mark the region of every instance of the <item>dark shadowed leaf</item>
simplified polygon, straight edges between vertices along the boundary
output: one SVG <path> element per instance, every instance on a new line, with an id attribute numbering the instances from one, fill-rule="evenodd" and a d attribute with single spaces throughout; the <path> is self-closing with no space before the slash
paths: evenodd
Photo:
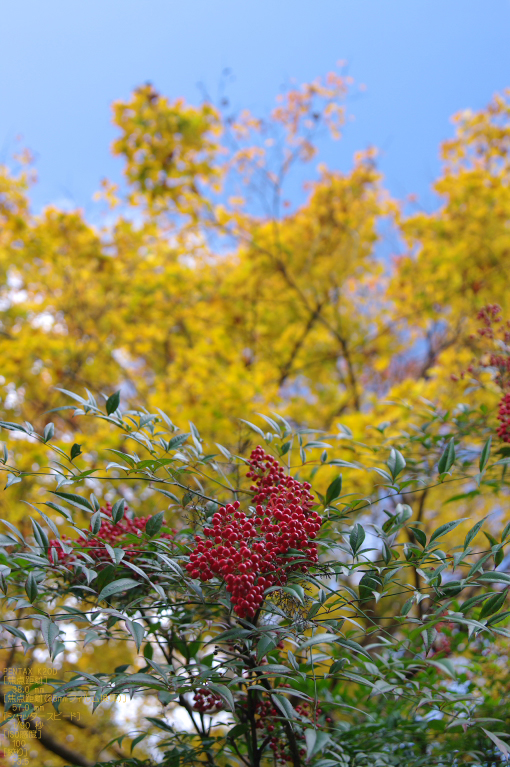
<path id="1" fill-rule="evenodd" d="M 128 590 L 140 585 L 140 582 L 127 578 L 122 578 L 108 584 L 108 585 L 104 587 L 96 600 L 99 602 L 111 596 Z"/>
<path id="2" fill-rule="evenodd" d="M 438 470 L 440 474 L 448 472 L 453 465 L 455 458 L 455 450 L 454 439 L 452 438 L 449 442 L 438 463 Z"/>

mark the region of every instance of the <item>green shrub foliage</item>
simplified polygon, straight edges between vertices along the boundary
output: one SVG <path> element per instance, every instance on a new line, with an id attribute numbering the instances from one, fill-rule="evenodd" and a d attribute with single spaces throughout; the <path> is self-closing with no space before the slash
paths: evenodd
<path id="1" fill-rule="evenodd" d="M 278 415 L 264 416 L 256 425 L 244 421 L 237 455 L 220 445 L 205 446 L 195 425 L 181 433 L 164 413 L 123 411 L 118 395 L 111 395 L 102 407 L 73 393 L 76 417 L 101 419 L 119 434 L 119 447 L 103 462 L 101 445 L 64 447 L 49 424 L 40 436 L 30 424 L 2 423 L 21 449 L 25 441 L 42 440 L 57 460 L 30 475 L 19 473 L 5 450 L 2 467 L 9 487 L 17 482 L 39 482 L 40 502 L 32 506 L 32 530 L 21 530 L 5 519 L 0 552 L 4 626 L 12 643 L 27 652 L 41 640 L 55 663 L 66 649 L 61 623 L 73 623 L 79 645 L 92 643 L 100 654 L 103 643 L 127 640 L 133 645 L 132 664 L 99 673 L 92 668 L 52 679 L 49 697 L 56 710 L 67 696 L 91 696 L 95 712 L 107 696 L 122 694 L 157 702 L 160 715 L 147 717 L 147 728 L 115 739 L 129 757 L 107 764 L 138 765 L 309 765 L 323 767 L 484 764 L 506 760 L 507 715 L 488 684 L 486 695 L 473 682 L 492 647 L 508 644 L 506 599 L 510 582 L 504 548 L 510 536 L 509 528 L 482 536 L 485 520 L 453 519 L 426 535 L 419 513 L 421 498 L 434 489 L 452 484 L 452 498 L 475 493 L 493 495 L 495 513 L 507 497 L 507 456 L 495 452 L 478 414 L 461 407 L 446 415 L 426 404 L 408 434 L 386 436 L 387 424 L 378 426 L 373 446 L 355 443 L 347 428 L 330 435 L 297 428 Z M 38 710 L 20 696 L 6 707 L 6 720 L 37 721 Z M 143 515 L 143 497 L 158 497 L 161 511 Z M 473 433 L 483 437 L 483 450 L 471 447 Z M 142 499 L 132 513 L 126 496 Z"/>

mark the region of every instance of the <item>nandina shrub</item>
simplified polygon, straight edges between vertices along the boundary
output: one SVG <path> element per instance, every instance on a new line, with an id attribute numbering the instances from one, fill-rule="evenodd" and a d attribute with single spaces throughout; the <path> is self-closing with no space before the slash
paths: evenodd
<path id="1" fill-rule="evenodd" d="M 28 536 L 8 522 L 0 539 L 5 625 L 14 659 L 21 647 L 29 656 L 43 641 L 50 659 L 59 663 L 65 655 L 61 619 L 72 623 L 77 636 L 100 652 L 102 644 L 132 640 L 131 664 L 100 673 L 92 666 L 61 674 L 45 692 L 48 707 L 71 695 L 92 695 L 94 712 L 105 695 L 128 693 L 135 699 L 159 700 L 160 715 L 147 717 L 147 728 L 116 737 L 115 748 L 125 748 L 128 737 L 137 753 L 107 763 L 130 766 L 211 764 L 220 767 L 282 765 L 325 767 L 480 764 L 505 757 L 506 715 L 492 689 L 484 699 L 475 678 L 492 678 L 484 662 L 489 647 L 504 649 L 510 635 L 506 605 L 510 579 L 503 562 L 510 529 L 487 531 L 488 547 L 479 539 L 483 521 L 454 519 L 430 529 L 420 517 L 420 499 L 434 488 L 440 493 L 455 482 L 471 498 L 473 485 L 494 504 L 508 496 L 507 459 L 493 460 L 490 429 L 464 407 L 450 418 L 429 406 L 409 433 L 383 438 L 372 446 L 353 442 L 346 430 L 325 436 L 292 427 L 282 416 L 264 417 L 264 429 L 249 423 L 259 443 L 236 455 L 221 445 L 216 453 L 206 449 L 196 428 L 180 434 L 165 414 L 122 413 L 116 394 L 102 412 L 92 399 L 82 401 L 74 416 L 99 417 L 121 432 L 125 463 L 84 465 L 77 470 L 76 450 L 70 454 L 66 485 L 43 491 L 50 497 Z M 129 484 L 131 496 L 158 498 L 164 508 L 153 516 L 128 512 L 124 497 L 102 505 L 84 483 L 104 476 L 105 493 Z M 23 719 L 38 725 L 41 711 L 20 693 L 6 704 L 6 723 Z M 57 450 L 61 467 L 62 448 L 26 424 L 2 423 L 3 429 L 31 437 Z M 26 481 L 7 454 L 4 465 L 10 484 Z M 65 534 L 47 513 L 48 509 L 64 518 Z M 141 458 L 127 449 L 134 441 L 147 455 Z M 144 751 L 147 736 L 157 740 Z M 345 490 L 339 467 L 347 474 Z"/>

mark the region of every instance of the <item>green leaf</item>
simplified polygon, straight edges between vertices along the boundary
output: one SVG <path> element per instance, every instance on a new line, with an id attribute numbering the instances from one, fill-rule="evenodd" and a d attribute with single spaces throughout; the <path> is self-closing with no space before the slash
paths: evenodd
<path id="1" fill-rule="evenodd" d="M 337 643 L 344 647 L 355 651 L 356 652 L 361 654 L 368 659 L 372 661 L 372 658 L 366 650 L 358 643 L 353 640 L 349 639 L 337 638 Z"/>
<path id="2" fill-rule="evenodd" d="M 97 600 L 99 602 L 115 594 L 123 592 L 136 587 L 140 585 L 139 581 L 135 581 L 134 579 L 126 578 L 122 578 L 108 584 L 100 593 Z"/>
<path id="3" fill-rule="evenodd" d="M 351 462 L 345 461 L 341 459 L 333 459 L 328 462 L 328 465 L 340 466 L 346 468 L 351 468 L 358 469 L 363 468 L 359 465 L 355 464 Z"/>
<path id="4" fill-rule="evenodd" d="M 415 537 L 419 544 L 423 547 L 425 547 L 427 543 L 427 538 L 425 532 L 419 528 L 413 527 L 409 527 L 409 528 L 413 533 Z"/>
<path id="5" fill-rule="evenodd" d="M 288 650 L 287 653 L 288 659 L 295 671 L 299 672 L 300 669 L 299 664 L 296 658 L 291 650 Z"/>
<path id="6" fill-rule="evenodd" d="M 304 447 L 306 451 L 306 449 L 327 448 L 332 448 L 332 445 L 321 441 L 314 440 L 307 443 Z"/>
<path id="7" fill-rule="evenodd" d="M 53 533 L 57 538 L 60 538 L 60 533 L 54 522 L 42 511 L 26 501 L 24 502 L 36 509 Z"/>
<path id="8" fill-rule="evenodd" d="M 490 592 L 485 594 L 479 594 L 466 600 L 467 601 L 463 602 L 459 609 L 462 614 L 468 611 L 474 606 L 482 601 L 487 599 L 491 596 Z"/>
<path id="9" fill-rule="evenodd" d="M 463 518 L 458 520 L 457 520 L 446 523 L 442 525 L 433 532 L 430 538 L 429 546 L 436 540 L 441 537 L 445 535 L 456 527 L 467 519 Z"/>
<path id="10" fill-rule="evenodd" d="M 292 670 L 282 664 L 273 663 L 269 663 L 254 668 L 253 671 L 261 672 L 265 675 L 269 676 L 288 675 L 292 675 Z"/>
<path id="11" fill-rule="evenodd" d="M 265 438 L 265 436 L 263 432 L 259 427 L 255 425 L 250 422 L 243 419 L 238 419 L 243 423 L 244 423 L 263 438 Z"/>
<path id="12" fill-rule="evenodd" d="M 7 476 L 7 482 L 4 488 L 4 490 L 13 485 L 14 484 L 21 482 L 21 477 L 10 472 Z"/>
<path id="13" fill-rule="evenodd" d="M 382 469 L 378 467 L 373 467 L 369 470 L 376 472 L 388 482 L 390 483 L 394 481 L 393 480 L 391 476 L 387 471 Z"/>
<path id="14" fill-rule="evenodd" d="M 34 573 L 29 573 L 28 577 L 25 583 L 25 591 L 30 602 L 33 603 L 37 598 L 39 593 L 37 583 L 33 574 Z"/>
<path id="15" fill-rule="evenodd" d="M 489 731 L 482 727 L 482 730 L 497 747 L 502 753 L 506 757 L 510 756 L 510 750 L 506 743 L 500 739 L 497 735 Z"/>
<path id="16" fill-rule="evenodd" d="M 147 661 L 152 660 L 152 659 L 154 652 L 153 645 L 148 642 L 145 645 L 143 652 L 143 656 Z"/>
<path id="17" fill-rule="evenodd" d="M 476 581 L 487 582 L 499 582 L 503 583 L 510 584 L 510 575 L 502 572 L 487 572 L 476 576 Z"/>
<path id="18" fill-rule="evenodd" d="M 231 712 L 235 713 L 235 704 L 234 699 L 232 693 L 229 688 L 224 685 L 220 684 L 216 684 L 210 683 L 209 687 L 223 699 L 226 703 Z"/>
<path id="19" fill-rule="evenodd" d="M 390 456 L 387 462 L 387 465 L 390 471 L 390 472 L 394 481 L 406 466 L 406 462 L 404 458 L 400 452 L 397 449 L 393 448 L 391 450 Z"/>
<path id="20" fill-rule="evenodd" d="M 130 749 L 130 753 L 133 753 L 133 751 L 138 744 L 146 738 L 149 734 L 150 733 L 145 732 L 135 737 L 131 743 Z"/>
<path id="21" fill-rule="evenodd" d="M 479 467 L 481 473 L 487 464 L 490 456 L 491 446 L 492 440 L 492 436 L 490 436 L 484 446 L 481 452 L 479 462 Z"/>
<path id="22" fill-rule="evenodd" d="M 118 524 L 124 516 L 125 508 L 126 505 L 123 497 L 115 502 L 112 508 L 112 519 L 114 524 Z"/>
<path id="23" fill-rule="evenodd" d="M 354 555 L 355 555 L 361 547 L 365 538 L 365 532 L 362 526 L 358 523 L 356 523 L 351 531 L 349 539 L 350 545 Z"/>
<path id="24" fill-rule="evenodd" d="M 270 696 L 274 702 L 283 714 L 285 718 L 291 721 L 297 719 L 297 713 L 293 707 L 291 703 L 285 696 L 274 693 Z"/>
<path id="25" fill-rule="evenodd" d="M 192 435 L 197 442 L 199 443 L 202 441 L 199 433 L 195 425 L 190 421 L 189 422 L 190 430 Z"/>
<path id="26" fill-rule="evenodd" d="M 301 644 L 299 645 L 298 649 L 301 650 L 308 648 L 308 647 L 323 643 L 328 643 L 337 642 L 339 638 L 336 634 L 324 633 L 322 634 L 318 634 L 306 640 Z"/>
<path id="27" fill-rule="evenodd" d="M 500 594 L 496 594 L 486 601 L 483 605 L 480 613 L 477 620 L 481 620 L 497 612 L 504 605 L 507 595 L 507 590 L 503 590 Z"/>
<path id="28" fill-rule="evenodd" d="M 331 676 L 335 674 L 340 671 L 342 671 L 347 661 L 347 659 L 343 658 L 333 662 L 329 669 L 328 674 L 328 676 Z"/>
<path id="29" fill-rule="evenodd" d="M 300 604 L 304 604 L 305 595 L 302 586 L 295 583 L 286 585 L 279 590 L 283 591 L 287 593 L 299 601 Z"/>
<path id="30" fill-rule="evenodd" d="M 163 524 L 164 520 L 164 511 L 162 511 L 157 514 L 148 518 L 146 525 L 145 532 L 151 537 L 155 536 L 160 530 Z"/>
<path id="31" fill-rule="evenodd" d="M 133 469 L 135 466 L 135 461 L 132 457 L 132 456 L 122 451 L 115 449 L 111 448 L 107 448 L 109 452 L 113 452 L 123 460 L 125 460 Z"/>
<path id="32" fill-rule="evenodd" d="M 400 614 L 403 616 L 407 616 L 407 615 L 411 609 L 414 603 L 414 597 L 411 597 L 405 602 L 403 606 Z"/>
<path id="33" fill-rule="evenodd" d="M 451 662 L 447 659 L 433 660 L 435 659 L 426 659 L 425 661 L 427 665 L 431 665 L 447 673 L 451 678 L 455 679 L 455 668 Z"/>
<path id="34" fill-rule="evenodd" d="M 29 642 L 24 632 L 17 628 L 18 627 L 7 625 L 9 624 L 4 624 L 2 628 L 9 633 L 27 643 Z"/>
<path id="35" fill-rule="evenodd" d="M 342 475 L 340 474 L 337 478 L 332 481 L 327 490 L 326 493 L 325 505 L 327 506 L 340 497 L 341 492 L 342 488 Z"/>
<path id="36" fill-rule="evenodd" d="M 58 638 L 60 632 L 58 626 L 48 618 L 40 616 L 41 631 L 45 642 L 51 657 L 52 657 L 55 649 L 55 644 Z"/>
<path id="37" fill-rule="evenodd" d="M 159 492 L 172 500 L 180 505 L 181 505 L 181 500 L 175 495 L 169 491 L 162 488 L 153 488 L 158 492 Z"/>
<path id="38" fill-rule="evenodd" d="M 379 592 L 382 585 L 382 579 L 374 572 L 367 572 L 362 577 L 359 583 L 359 593 L 361 602 L 365 602 L 374 598 L 374 594 Z"/>
<path id="39" fill-rule="evenodd" d="M 315 755 L 321 751 L 331 739 L 330 735 L 324 731 L 307 728 L 305 731 L 305 736 L 307 751 L 307 760 L 310 760 Z"/>
<path id="40" fill-rule="evenodd" d="M 455 458 L 455 452 L 454 437 L 449 442 L 438 463 L 438 472 L 441 474 L 448 472 L 453 465 Z"/>
<path id="41" fill-rule="evenodd" d="M 162 410 L 158 408 L 158 411 L 165 423 L 169 428 L 169 429 L 174 430 L 176 428 L 169 418 Z"/>
<path id="42" fill-rule="evenodd" d="M 47 443 L 54 435 L 55 427 L 54 429 L 54 424 L 50 422 L 45 426 L 43 440 L 44 438 L 44 443 Z"/>
<path id="43" fill-rule="evenodd" d="M 147 659 L 150 666 L 159 674 L 162 679 L 162 681 L 166 683 L 168 678 L 168 672 L 165 672 L 163 668 L 156 662 L 152 658 L 152 656 L 146 656 L 144 650 L 144 655 Z"/>
<path id="44" fill-rule="evenodd" d="M 71 448 L 70 456 L 72 461 L 83 452 L 81 450 L 81 445 L 77 443 L 74 443 Z"/>
<path id="45" fill-rule="evenodd" d="M 168 723 L 161 719 L 153 717 L 146 717 L 147 720 L 160 729 L 167 732 L 174 734 L 174 729 Z"/>
<path id="46" fill-rule="evenodd" d="M 230 629 L 215 636 L 209 643 L 216 643 L 222 641 L 230 640 L 240 638 L 244 638 L 250 635 L 251 631 L 247 629 L 236 628 Z"/>
<path id="47" fill-rule="evenodd" d="M 137 622 L 125 619 L 126 624 L 130 633 L 135 641 L 136 647 L 139 653 L 141 645 L 145 635 L 145 630 L 144 626 Z"/>
<path id="48" fill-rule="evenodd" d="M 57 491 L 52 491 L 52 493 L 63 500 L 67 502 L 71 505 L 81 510 L 89 512 L 94 511 L 93 507 L 87 499 L 75 494 L 66 493 Z"/>
<path id="49" fill-rule="evenodd" d="M 115 412 L 118 408 L 120 404 L 120 390 L 113 394 L 107 399 L 106 404 L 106 410 L 108 416 Z"/>
<path id="50" fill-rule="evenodd" d="M 249 724 L 237 724 L 231 728 L 227 734 L 227 739 L 233 740 L 243 735 L 247 732 L 249 728 Z"/>
<path id="51" fill-rule="evenodd" d="M 56 390 L 61 392 L 69 396 L 76 401 L 80 402 L 81 404 L 86 405 L 88 404 L 86 400 L 82 397 L 73 392 L 70 391 L 63 388 L 57 387 L 55 387 Z"/>
<path id="52" fill-rule="evenodd" d="M 259 663 L 266 654 L 276 646 L 276 640 L 270 635 L 266 635 L 261 637 L 261 638 L 257 644 L 257 662 Z"/>
<path id="53" fill-rule="evenodd" d="M 25 428 L 14 422 L 10 422 L 0 421 L 0 427 L 5 429 L 9 431 L 20 431 L 27 434 L 27 430 Z"/>
<path id="54" fill-rule="evenodd" d="M 261 413 L 256 413 L 261 417 L 269 424 L 276 434 L 281 435 L 281 430 L 279 425 L 274 420 L 267 416 Z"/>
<path id="55" fill-rule="evenodd" d="M 172 450 L 176 449 L 186 442 L 186 441 L 190 435 L 188 432 L 184 434 L 178 435 L 170 439 L 168 443 L 168 450 Z"/>
<path id="56" fill-rule="evenodd" d="M 39 547 L 43 549 L 46 554 L 48 552 L 49 542 L 48 538 L 45 532 L 41 526 L 35 520 L 31 518 L 31 521 L 34 533 L 34 537 Z"/>
<path id="57" fill-rule="evenodd" d="M 484 518 L 476 523 L 468 532 L 465 538 L 464 545 L 464 550 L 467 549 L 472 540 L 474 539 L 480 530 L 486 518 L 485 516 Z"/>
<path id="58" fill-rule="evenodd" d="M 101 517 L 101 511 L 96 511 L 92 516 L 91 520 L 90 525 L 91 532 L 96 536 L 99 532 L 102 524 Z"/>
<path id="59" fill-rule="evenodd" d="M 98 634 L 93 630 L 88 630 L 85 635 L 83 644 L 84 648 L 89 643 L 92 641 L 99 640 L 100 638 Z"/>
<path id="60" fill-rule="evenodd" d="M 488 622 L 487 620 L 487 625 L 490 626 L 495 625 L 500 622 L 507 619 L 510 615 L 510 611 L 504 611 L 504 612 L 496 614 L 489 618 Z"/>

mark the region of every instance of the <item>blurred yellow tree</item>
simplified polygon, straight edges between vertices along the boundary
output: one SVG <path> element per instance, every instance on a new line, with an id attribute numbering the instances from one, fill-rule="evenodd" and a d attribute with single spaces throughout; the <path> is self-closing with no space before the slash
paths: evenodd
<path id="1" fill-rule="evenodd" d="M 460 401 L 473 403 L 475 395 L 452 378 L 470 363 L 475 313 L 487 303 L 499 303 L 510 317 L 505 277 L 510 267 L 510 107 L 507 95 L 497 96 L 485 111 L 458 115 L 456 136 L 443 145 L 444 170 L 434 187 L 443 200 L 436 211 L 408 216 L 385 193 L 372 151 L 357 156 L 350 171 L 342 174 L 321 167 L 304 203 L 295 209 L 287 202 L 286 184 L 295 167 L 316 158 L 317 139 L 326 128 L 337 139 L 344 123 L 348 78 L 335 75 L 288 92 L 267 120 L 244 113 L 234 117 L 207 104 L 194 108 L 179 100 L 172 103 L 149 86 L 139 88 L 128 102 L 114 104 L 114 121 L 120 134 L 112 149 L 125 163 L 125 189 L 105 181 L 106 223 L 100 226 L 87 221 L 82 211 L 65 212 L 52 206 L 35 215 L 29 205 L 30 173 L 0 172 L 0 370 L 2 418 L 8 421 L 20 416 L 39 425 L 54 420 L 64 445 L 76 442 L 93 454 L 93 434 L 80 432 L 67 410 L 47 412 L 64 404 L 58 388 L 110 393 L 120 388 L 124 400 L 166 410 L 178 424 L 198 423 L 204 438 L 234 447 L 239 437 L 238 417 L 248 412 L 278 410 L 298 423 L 333 431 L 339 419 L 362 441 L 373 423 L 388 422 L 380 432 L 381 444 L 413 417 L 426 398 L 448 411 Z M 390 215 L 407 249 L 392 268 L 377 255 L 379 223 Z M 427 509 L 448 519 L 458 513 L 458 504 L 443 505 L 448 492 L 444 485 L 419 505 L 420 523 L 427 525 Z M 0 496 L 1 515 L 21 518 L 26 513 L 12 487 L 8 502 Z M 485 390 L 476 394 L 491 419 L 497 401 L 489 380 Z M 42 467 L 49 461 L 43 446 L 33 443 L 24 460 Z M 472 514 L 482 514 L 475 497 L 458 501 Z M 16 441 L 11 439 L 8 447 L 16 460 Z M 148 512 L 155 500 L 144 499 Z"/>
<path id="2" fill-rule="evenodd" d="M 93 226 L 81 211 L 65 212 L 50 206 L 37 216 L 30 212 L 28 174 L 12 175 L 4 168 L 0 180 L 1 357 L 4 417 L 17 410 L 30 422 L 55 418 L 45 413 L 63 402 L 55 387 L 110 393 L 121 386 L 123 395 L 152 409 L 163 406 L 179 423 L 198 422 L 205 436 L 230 445 L 237 437 L 236 419 L 241 412 L 276 409 L 304 424 L 331 429 L 340 415 L 360 439 L 376 411 L 382 419 L 401 420 L 385 400 L 429 398 L 449 406 L 459 396 L 449 377 L 470 359 L 469 320 L 483 304 L 496 301 L 507 308 L 503 279 L 509 252 L 508 211 L 509 145 L 508 102 L 501 95 L 482 113 L 457 115 L 457 135 L 443 146 L 444 171 L 435 188 L 445 201 L 434 213 L 405 216 L 383 190 L 372 152 L 357 156 L 349 173 L 321 170 L 304 204 L 292 211 L 286 199 L 285 184 L 295 165 L 316 157 L 316 139 L 325 128 L 338 138 L 345 118 L 344 100 L 350 81 L 333 73 L 325 79 L 288 92 L 267 120 L 245 113 L 233 118 L 207 104 L 194 108 L 179 100 L 171 103 L 148 85 L 137 90 L 128 102 L 114 104 L 114 122 L 121 132 L 112 149 L 125 160 L 126 193 L 105 182 L 102 195 L 108 200 L 107 225 Z M 380 218 L 391 215 L 409 249 L 392 270 L 376 255 Z M 62 410 L 58 422 L 65 438 L 81 442 L 75 426 Z M 39 447 L 34 446 L 33 462 L 45 463 Z"/>

